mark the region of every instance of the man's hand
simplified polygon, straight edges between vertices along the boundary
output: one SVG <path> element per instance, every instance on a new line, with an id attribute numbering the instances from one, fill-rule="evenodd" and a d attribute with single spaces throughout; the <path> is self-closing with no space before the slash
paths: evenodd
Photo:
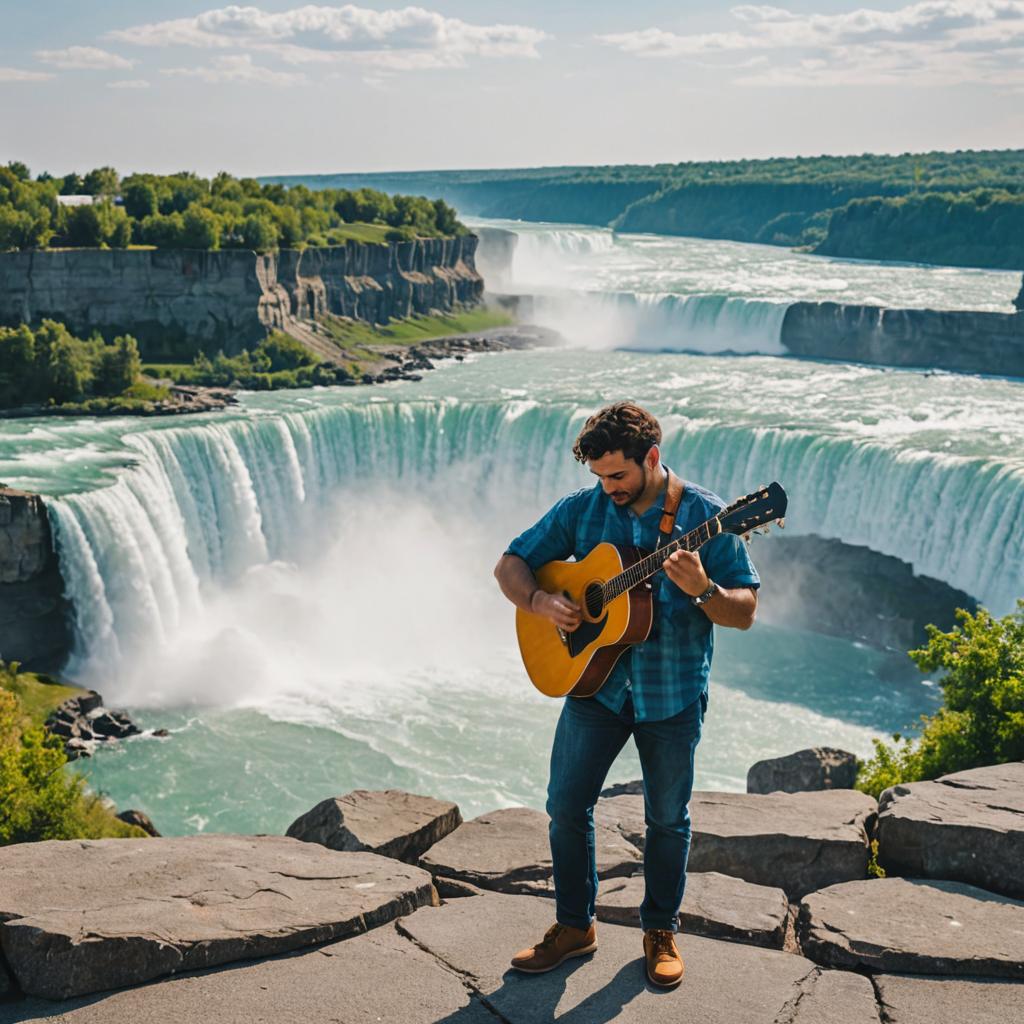
<path id="1" fill-rule="evenodd" d="M 710 582 L 698 555 L 693 552 L 677 550 L 664 561 L 663 568 L 670 579 L 690 597 L 697 597 L 708 589 Z"/>
<path id="2" fill-rule="evenodd" d="M 581 608 L 563 595 L 549 593 L 537 588 L 532 595 L 530 603 L 530 609 L 533 613 L 546 618 L 562 629 L 569 632 L 574 631 L 579 625 L 582 620 Z"/>

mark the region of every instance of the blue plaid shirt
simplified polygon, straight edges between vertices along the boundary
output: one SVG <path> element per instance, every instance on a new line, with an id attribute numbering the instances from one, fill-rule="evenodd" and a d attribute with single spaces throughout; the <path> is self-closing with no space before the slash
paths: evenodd
<path id="1" fill-rule="evenodd" d="M 632 692 L 635 720 L 663 720 L 679 713 L 706 692 L 713 651 L 713 627 L 704 612 L 692 605 L 688 596 L 661 571 L 652 580 L 656 605 L 650 638 L 626 651 L 594 698 L 618 714 L 622 709 L 628 693 Z M 583 559 L 598 543 L 607 542 L 652 550 L 657 547 L 664 497 L 639 516 L 627 508 L 615 505 L 598 482 L 594 487 L 581 489 L 559 500 L 537 523 L 513 540 L 506 551 L 521 558 L 535 571 L 551 560 Z M 708 576 L 723 588 L 760 587 L 760 580 L 741 538 L 731 534 L 719 534 L 698 551 Z M 687 481 L 673 530 L 672 539 L 688 532 L 721 510 L 726 504 L 716 495 Z"/>

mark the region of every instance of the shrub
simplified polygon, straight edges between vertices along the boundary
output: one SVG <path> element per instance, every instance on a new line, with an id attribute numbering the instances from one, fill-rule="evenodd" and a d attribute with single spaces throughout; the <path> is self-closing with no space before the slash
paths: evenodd
<path id="1" fill-rule="evenodd" d="M 875 740 L 875 756 L 861 768 L 856 787 L 877 797 L 882 790 L 895 784 L 928 779 L 976 767 L 1024 759 L 1024 599 L 1013 614 L 997 619 L 983 608 L 972 614 L 961 609 L 956 613 L 959 624 L 947 633 L 930 624 L 926 646 L 908 653 L 922 671 L 946 671 L 940 682 L 945 704 L 932 716 L 922 716 L 922 732 L 916 740 L 893 735 L 893 746 Z"/>

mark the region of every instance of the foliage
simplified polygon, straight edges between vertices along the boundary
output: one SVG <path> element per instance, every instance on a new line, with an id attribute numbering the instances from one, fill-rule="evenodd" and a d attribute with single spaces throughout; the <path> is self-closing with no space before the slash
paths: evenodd
<path id="1" fill-rule="evenodd" d="M 877 839 L 873 839 L 870 844 L 870 855 L 867 867 L 867 873 L 869 877 L 882 878 L 886 878 L 886 871 L 878 862 L 879 843 Z"/>
<path id="2" fill-rule="evenodd" d="M 892 198 L 864 198 L 855 200 L 833 212 L 829 221 L 827 235 L 815 251 L 822 254 L 871 259 L 891 259 L 993 268 L 1024 269 L 1024 194 L 1003 189 L 982 188 L 966 192 L 928 192 Z"/>
<path id="3" fill-rule="evenodd" d="M 120 822 L 98 798 L 85 790 L 84 780 L 65 771 L 66 758 L 61 740 L 49 734 L 27 714 L 16 691 L 25 688 L 17 663 L 0 663 L 0 845 L 38 840 L 142 836 L 141 830 Z"/>
<path id="4" fill-rule="evenodd" d="M 57 404 L 79 401 L 94 396 L 118 396 L 134 386 L 140 380 L 141 364 L 137 343 L 132 336 L 122 336 L 107 344 L 98 334 L 86 340 L 72 336 L 64 325 L 51 320 L 44 320 L 35 331 L 25 324 L 15 328 L 0 327 L 0 407 L 50 403 Z"/>
<path id="5" fill-rule="evenodd" d="M 947 633 L 929 625 L 927 646 L 909 653 L 922 671 L 946 671 L 940 682 L 945 704 L 932 716 L 922 716 L 922 731 L 916 740 L 893 735 L 893 746 L 875 740 L 875 756 L 861 768 L 856 787 L 877 797 L 884 788 L 901 783 L 929 779 L 975 767 L 1024 759 L 1024 599 L 1013 614 L 997 619 L 983 608 L 972 614 L 961 609 L 957 613 L 959 624 Z"/>
<path id="6" fill-rule="evenodd" d="M 260 251 L 309 245 L 342 244 L 349 239 L 382 242 L 389 231 L 400 231 L 403 238 L 452 236 L 466 233 L 451 207 L 442 200 L 400 195 L 392 196 L 371 189 L 314 191 L 302 186 L 290 188 L 220 173 L 210 181 L 187 171 L 171 175 L 133 174 L 121 181 L 113 167 L 98 168 L 81 177 L 71 173 L 59 181 L 44 173 L 33 181 L 26 166 L 13 161 L 0 169 L 0 250 L 57 247 L 125 247 L 134 242 L 164 248 L 244 248 Z M 58 195 L 95 195 L 95 203 L 72 206 L 60 205 Z"/>

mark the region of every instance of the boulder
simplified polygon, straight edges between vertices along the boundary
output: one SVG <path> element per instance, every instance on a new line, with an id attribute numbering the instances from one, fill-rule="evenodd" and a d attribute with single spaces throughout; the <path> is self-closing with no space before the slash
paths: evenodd
<path id="1" fill-rule="evenodd" d="M 828 790 L 819 792 L 755 794 L 697 792 L 689 805 L 694 829 L 688 867 L 695 872 L 715 871 L 757 884 L 782 888 L 792 900 L 834 883 L 866 877 L 869 850 L 868 837 L 875 815 L 875 800 L 854 790 Z"/>
<path id="2" fill-rule="evenodd" d="M 801 902 L 797 923 L 797 937 L 804 954 L 822 965 L 853 970 L 968 976 L 985 976 L 1024 980 L 1024 903 L 957 882 L 887 878 L 844 883 L 810 894 Z"/>
<path id="3" fill-rule="evenodd" d="M 373 1024 L 378 1021 L 424 1024 L 446 1021 L 461 1024 L 495 1024 L 495 1019 L 479 997 L 455 973 L 389 926 L 339 942 L 283 957 L 171 977 L 130 989 L 55 1003 L 35 998 L 0 1007 L 0 1024 L 156 1024 L 207 1021 L 219 1024 L 326 1024 L 330 1022 Z"/>
<path id="4" fill-rule="evenodd" d="M 760 886 L 714 872 L 688 874 L 685 894 L 680 912 L 681 930 L 687 933 L 779 949 L 785 944 L 791 907 L 782 889 Z M 641 874 L 632 877 L 608 879 L 600 882 L 597 903 L 597 917 L 602 921 L 636 927 L 640 925 L 639 907 L 644 897 L 644 879 Z"/>
<path id="5" fill-rule="evenodd" d="M 599 952 L 543 975 L 524 975 L 509 969 L 509 957 L 517 950 L 538 941 L 553 920 L 553 908 L 548 901 L 489 893 L 475 898 L 456 900 L 439 908 L 426 908 L 400 921 L 398 927 L 418 945 L 455 970 L 505 1024 L 533 1024 L 555 1020 L 580 1024 L 614 1021 L 618 1024 L 675 1024 L 686 1019 L 709 1024 L 879 1024 L 870 980 L 857 975 L 824 970 L 798 955 L 736 943 L 730 943 L 683 933 L 678 938 L 687 969 L 681 991 L 669 994 L 655 989 L 645 980 L 641 937 L 636 929 L 610 924 L 598 925 Z"/>
<path id="6" fill-rule="evenodd" d="M 509 893 L 532 894 L 550 894 L 552 866 L 548 836 L 548 817 L 544 813 L 526 808 L 509 808 L 491 812 L 466 822 L 434 846 L 418 862 L 435 876 L 464 881 L 483 889 Z M 611 827 L 600 825 L 596 829 L 598 877 L 628 876 L 636 870 L 642 859 L 640 852 Z"/>
<path id="7" fill-rule="evenodd" d="M 418 868 L 372 854 L 337 852 L 283 837 L 202 835 L 188 837 L 30 843 L 0 848 L 0 942 L 9 967 L 24 993 L 55 999 L 138 983 L 163 975 L 282 952 L 363 932 L 432 901 L 431 876 Z"/>
<path id="8" fill-rule="evenodd" d="M 974 979 L 939 977 L 918 977 L 880 974 L 873 978 L 886 1024 L 994 1024 L 1014 1024 L 1021 1019 L 1021 1008 L 1024 1004 L 1024 983 L 986 979 Z"/>
<path id="9" fill-rule="evenodd" d="M 160 837 L 160 834 L 155 827 L 148 815 L 141 811 L 133 809 L 129 809 L 117 814 L 117 818 L 126 824 L 133 825 L 140 828 L 152 837 Z"/>
<path id="10" fill-rule="evenodd" d="M 619 833 L 627 842 L 641 850 L 644 849 L 646 833 L 645 808 L 643 795 L 623 794 L 599 800 L 595 808 L 595 825 L 607 827 Z"/>
<path id="11" fill-rule="evenodd" d="M 1024 762 L 1014 762 L 952 774 L 933 781 L 894 786 L 881 794 L 878 823 L 879 861 L 888 873 L 963 881 L 996 892 L 1024 899 Z"/>
<path id="12" fill-rule="evenodd" d="M 1015 298 L 1013 302 L 1014 308 L 1019 312 L 1024 312 L 1024 280 L 1022 283 L 1020 290 Z"/>
<path id="13" fill-rule="evenodd" d="M 801 750 L 785 756 L 756 762 L 748 771 L 746 788 L 748 793 L 762 794 L 781 791 L 791 793 L 832 789 L 852 789 L 857 775 L 857 759 L 854 754 L 836 748 L 817 747 Z"/>
<path id="14" fill-rule="evenodd" d="M 334 850 L 372 852 L 414 864 L 424 852 L 459 826 L 462 821 L 458 806 L 453 803 L 394 790 L 378 791 L 357 790 L 342 796 L 324 800 L 290 824 L 286 834 L 290 837 L 322 845 Z"/>

